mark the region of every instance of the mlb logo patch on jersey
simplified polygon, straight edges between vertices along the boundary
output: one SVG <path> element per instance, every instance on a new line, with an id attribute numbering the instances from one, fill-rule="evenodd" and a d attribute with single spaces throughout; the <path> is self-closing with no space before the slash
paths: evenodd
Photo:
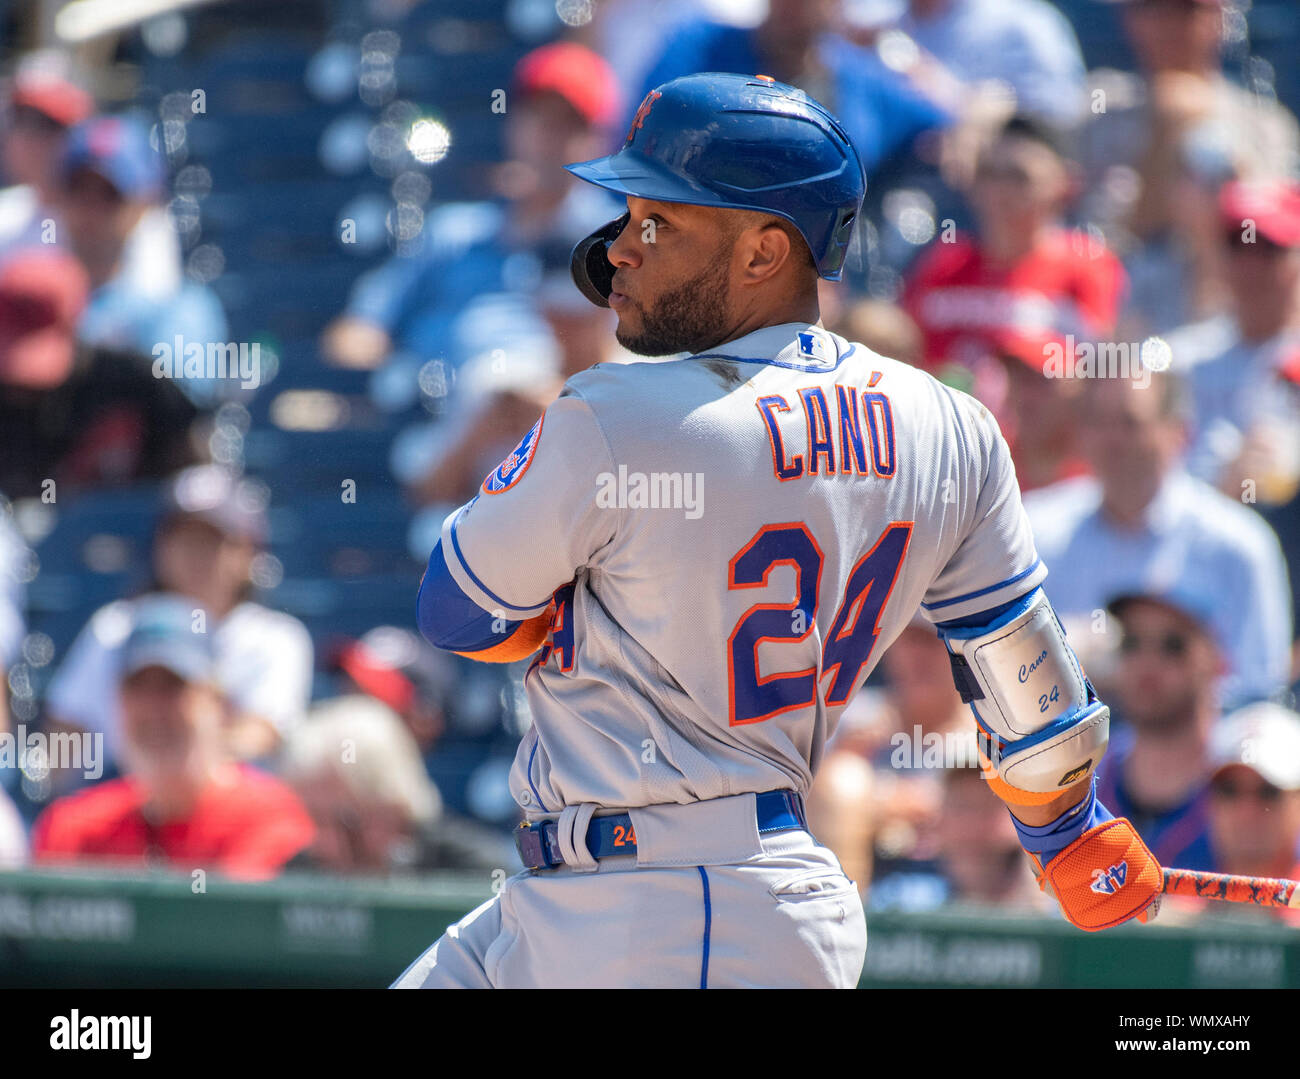
<path id="1" fill-rule="evenodd" d="M 482 485 L 482 491 L 486 494 L 500 493 L 513 487 L 525 473 L 533 458 L 540 438 L 544 415 L 534 425 L 500 465 L 487 476 Z"/>
<path id="2" fill-rule="evenodd" d="M 837 347 L 825 333 L 815 328 L 799 332 L 793 346 L 782 351 L 779 358 L 785 361 L 787 365 L 809 370 L 832 370 L 837 366 L 840 358 Z"/>

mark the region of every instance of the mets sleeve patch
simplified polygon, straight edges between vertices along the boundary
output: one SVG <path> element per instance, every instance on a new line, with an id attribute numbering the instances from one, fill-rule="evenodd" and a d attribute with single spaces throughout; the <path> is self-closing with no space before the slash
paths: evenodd
<path id="1" fill-rule="evenodd" d="M 482 485 L 482 492 L 489 495 L 503 492 L 511 488 L 522 478 L 532 461 L 539 443 L 542 425 L 545 418 L 543 414 L 518 444 L 496 469 L 487 476 Z"/>

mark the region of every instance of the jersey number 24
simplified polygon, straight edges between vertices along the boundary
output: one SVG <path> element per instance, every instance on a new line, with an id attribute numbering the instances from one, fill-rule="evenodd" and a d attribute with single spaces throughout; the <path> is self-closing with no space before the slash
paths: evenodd
<path id="1" fill-rule="evenodd" d="M 762 641 L 804 641 L 814 630 L 824 554 L 809 529 L 802 523 L 767 524 L 730 560 L 728 589 L 766 587 L 770 570 L 779 565 L 791 565 L 795 572 L 797 597 L 793 603 L 758 603 L 748 609 L 735 626 L 728 641 L 729 722 L 732 726 L 763 721 L 785 712 L 814 705 L 820 680 L 835 672 L 825 698 L 827 705 L 845 704 L 878 639 L 880 617 L 894 585 L 910 539 L 912 522 L 892 522 L 850 573 L 846 588 L 824 643 L 821 666 L 763 677 L 758 670 L 758 647 Z"/>

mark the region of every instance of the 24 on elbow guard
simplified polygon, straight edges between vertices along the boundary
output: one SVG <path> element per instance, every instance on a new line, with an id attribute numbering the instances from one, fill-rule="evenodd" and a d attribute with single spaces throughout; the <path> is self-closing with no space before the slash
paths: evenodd
<path id="1" fill-rule="evenodd" d="M 980 730 L 980 746 L 988 777 L 997 794 L 1010 804 L 1045 805 L 1088 776 L 1107 749 L 1110 710 L 1096 695 L 1042 589 L 1038 589 L 990 613 L 987 622 L 974 617 L 937 627 L 949 650 L 954 680 L 964 702 L 970 704 Z"/>

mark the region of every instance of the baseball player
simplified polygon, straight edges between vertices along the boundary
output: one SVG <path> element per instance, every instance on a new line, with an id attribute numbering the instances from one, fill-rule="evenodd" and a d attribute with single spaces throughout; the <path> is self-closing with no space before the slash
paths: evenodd
<path id="1" fill-rule="evenodd" d="M 859 162 L 840 124 L 815 100 L 768 77 L 700 73 L 668 82 L 645 97 L 619 153 L 567 167 L 579 177 L 626 197 L 628 214 L 577 245 L 573 276 L 589 299 L 618 313 L 617 339 L 637 354 L 686 358 L 595 367 L 576 375 L 472 500 L 447 518 L 419 590 L 419 628 L 436 646 L 496 662 L 536 655 L 525 679 L 534 725 L 520 745 L 509 782 L 526 819 L 515 835 L 526 869 L 448 931 L 394 982 L 396 987 L 854 987 L 865 959 L 866 925 L 854 884 L 806 828 L 802 801 L 844 707 L 919 607 L 946 638 L 958 687 L 976 710 L 990 785 L 1010 805 L 1023 843 L 1072 922 L 1096 930 L 1146 913 L 1159 893 L 1160 868 L 1125 820 L 1113 820 L 1096 801 L 1092 771 L 1107 744 L 1108 712 L 1092 691 L 1040 587 L 1047 571 L 1037 558 L 1005 442 L 983 406 L 923 373 L 826 332 L 818 320 L 817 279 L 838 280 L 865 186 Z"/>

